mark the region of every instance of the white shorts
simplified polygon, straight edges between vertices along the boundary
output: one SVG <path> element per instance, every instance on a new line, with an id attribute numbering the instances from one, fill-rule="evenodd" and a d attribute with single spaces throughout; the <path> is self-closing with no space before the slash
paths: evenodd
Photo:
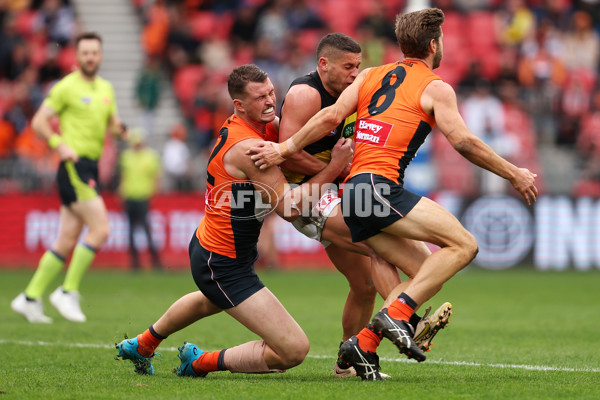
<path id="1" fill-rule="evenodd" d="M 326 249 L 332 242 L 322 240 L 322 235 L 324 227 L 328 217 L 336 206 L 342 202 L 338 195 L 336 190 L 331 189 L 327 189 L 316 205 L 312 208 L 310 216 L 301 216 L 292 223 L 292 224 L 296 229 L 307 237 L 321 242 Z"/>

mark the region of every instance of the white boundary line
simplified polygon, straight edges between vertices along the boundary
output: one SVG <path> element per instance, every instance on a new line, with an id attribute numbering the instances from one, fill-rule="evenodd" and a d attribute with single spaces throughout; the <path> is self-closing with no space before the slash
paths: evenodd
<path id="1" fill-rule="evenodd" d="M 514 364 L 490 364 L 473 362 L 434 360 L 427 360 L 426 364 L 449 365 L 456 366 L 479 367 L 506 369 L 517 369 L 533 371 L 573 372 L 600 373 L 600 368 L 577 368 Z M 114 345 L 89 343 L 68 343 L 37 341 L 31 341 L 0 339 L 0 344 L 28 346 L 51 347 L 67 347 L 82 348 L 105 349 L 111 349 L 116 350 Z M 390 358 L 382 357 L 380 360 L 386 361 L 408 363 L 416 363 L 416 361 L 403 358 Z M 308 354 L 307 358 L 320 359 L 334 359 L 334 356 L 316 355 Z M 173 352 L 178 351 L 177 347 L 161 347 L 160 351 L 169 351 Z"/>

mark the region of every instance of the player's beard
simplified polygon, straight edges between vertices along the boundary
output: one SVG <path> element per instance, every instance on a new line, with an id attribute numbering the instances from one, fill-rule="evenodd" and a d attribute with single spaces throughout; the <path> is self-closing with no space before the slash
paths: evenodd
<path id="1" fill-rule="evenodd" d="M 443 52 L 440 47 L 438 47 L 434 56 L 432 64 L 432 69 L 434 69 L 438 68 L 441 64 L 442 56 L 443 56 Z"/>
<path id="2" fill-rule="evenodd" d="M 90 67 L 85 65 L 81 65 L 80 69 L 83 74 L 84 75 L 89 78 L 91 78 L 95 77 L 99 67 L 99 64 L 94 64 L 94 65 Z"/>

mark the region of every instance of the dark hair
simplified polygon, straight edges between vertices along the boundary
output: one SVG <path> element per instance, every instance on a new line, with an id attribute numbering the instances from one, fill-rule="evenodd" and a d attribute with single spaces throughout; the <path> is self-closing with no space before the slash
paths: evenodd
<path id="1" fill-rule="evenodd" d="M 78 34 L 75 41 L 76 45 L 76 49 L 78 46 L 80 41 L 85 40 L 98 40 L 102 45 L 102 39 L 100 35 L 94 32 L 85 32 Z"/>
<path id="2" fill-rule="evenodd" d="M 247 64 L 235 68 L 228 77 L 228 90 L 229 94 L 232 99 L 238 99 L 242 97 L 246 94 L 246 87 L 249 82 L 255 82 L 260 83 L 265 82 L 268 77 L 268 74 L 254 64 Z"/>
<path id="3" fill-rule="evenodd" d="M 428 50 L 430 41 L 434 38 L 437 42 L 441 36 L 441 26 L 444 21 L 444 14 L 442 10 L 438 8 L 430 8 L 424 10 L 403 14 L 399 14 L 396 19 L 395 32 L 400 47 L 405 57 L 424 59 L 429 55 Z"/>
<path id="4" fill-rule="evenodd" d="M 342 33 L 330 33 L 326 35 L 319 41 L 316 54 L 318 59 L 321 57 L 332 57 L 332 53 L 337 50 L 338 51 L 350 53 L 361 53 L 361 47 L 354 39 Z"/>

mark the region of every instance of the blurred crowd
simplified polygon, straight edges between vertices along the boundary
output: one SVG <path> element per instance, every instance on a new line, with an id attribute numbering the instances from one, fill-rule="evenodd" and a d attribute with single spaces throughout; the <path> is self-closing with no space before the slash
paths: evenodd
<path id="1" fill-rule="evenodd" d="M 444 59 L 437 73 L 457 90 L 461 111 L 469 128 L 503 156 L 537 172 L 542 192 L 544 188 L 544 173 L 538 150 L 550 147 L 578 153 L 579 180 L 573 186 L 573 194 L 600 196 L 600 84 L 598 80 L 600 48 L 600 1 L 586 0 L 257 0 L 130 0 L 137 11 L 142 25 L 140 41 L 147 60 L 140 72 L 134 95 L 144 111 L 143 125 L 147 132 L 152 130 L 154 114 L 160 98 L 160 80 L 164 77 L 171 83 L 185 120 L 167 133 L 172 141 L 157 149 L 163 156 L 163 162 L 178 164 L 164 168 L 167 178 L 170 170 L 183 171 L 178 179 L 173 171 L 171 183 L 162 187 L 178 190 L 201 190 L 188 175 L 202 163 L 192 164 L 194 159 L 205 157 L 221 124 L 231 112 L 231 103 L 226 90 L 226 76 L 238 64 L 253 63 L 267 71 L 276 88 L 279 107 L 291 80 L 314 69 L 316 44 L 325 33 L 339 31 L 354 37 L 363 48 L 363 68 L 402 58 L 394 36 L 394 16 L 400 12 L 433 5 L 444 10 Z M 74 63 L 73 38 L 80 29 L 70 0 L 0 0 L 0 116 L 0 191 L 42 189 L 51 191 L 56 158 L 31 132 L 29 121 L 53 82 L 72 69 Z M 468 196 L 505 190 L 504 183 L 481 174 L 452 150 L 440 135 L 433 134 L 430 151 L 436 174 L 434 190 L 452 190 Z M 15 179 L 16 170 L 34 178 L 25 180 Z M 115 188 L 109 173 L 104 183 L 109 188 Z M 194 171 L 194 176 L 202 176 L 204 171 Z"/>

